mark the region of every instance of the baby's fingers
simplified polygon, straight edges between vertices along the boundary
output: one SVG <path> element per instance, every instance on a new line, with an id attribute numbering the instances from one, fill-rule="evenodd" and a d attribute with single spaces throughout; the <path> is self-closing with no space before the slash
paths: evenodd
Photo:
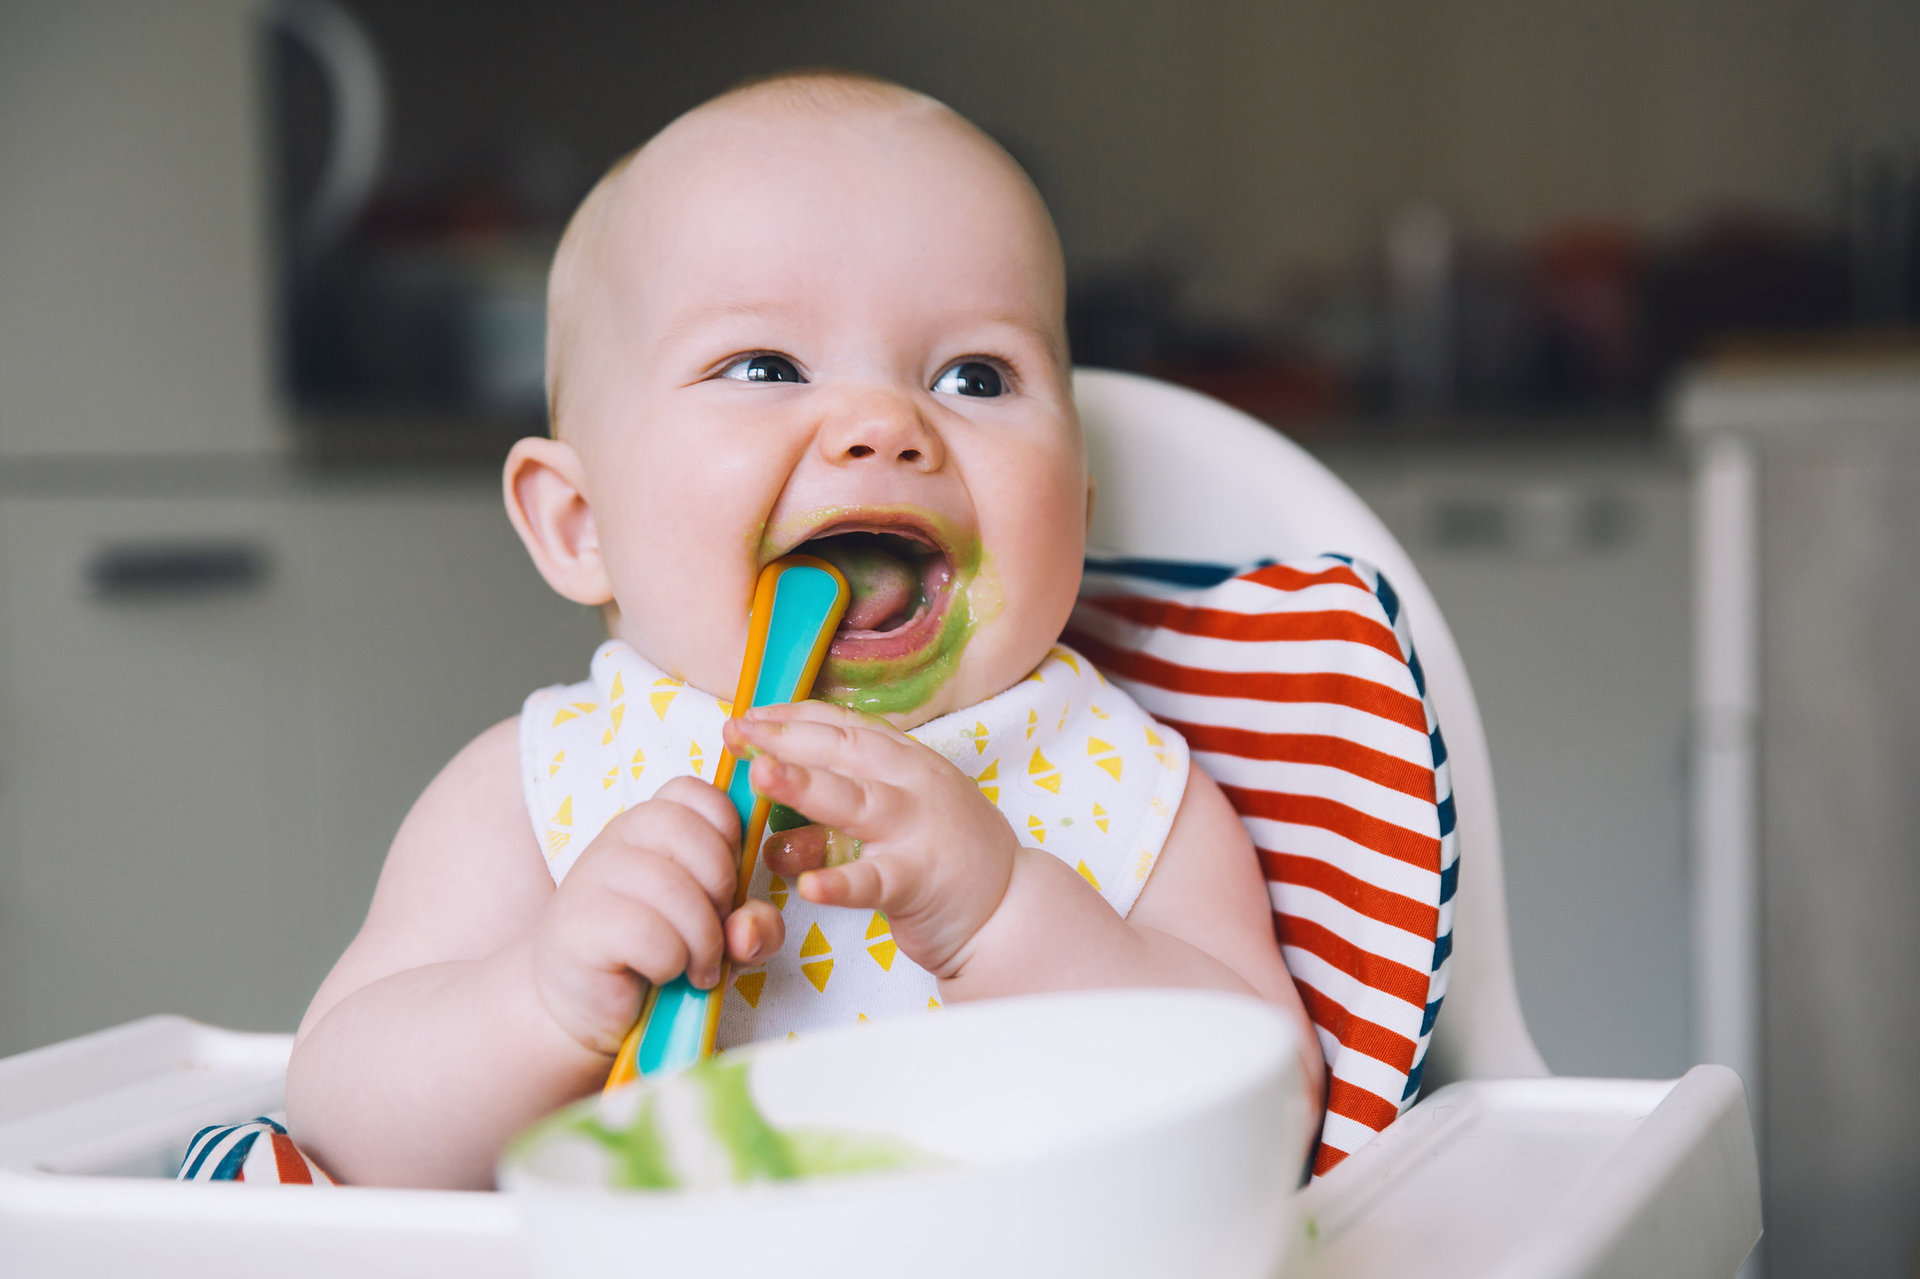
<path id="1" fill-rule="evenodd" d="M 682 776 L 671 779 L 661 786 L 654 798 L 681 805 L 693 810 L 713 827 L 726 845 L 737 845 L 740 839 L 740 822 L 732 803 L 719 789 L 700 779 Z"/>
<path id="2" fill-rule="evenodd" d="M 851 777 L 827 768 L 812 767 L 763 754 L 752 763 L 752 784 L 758 794 L 806 814 L 818 824 L 833 827 L 866 840 L 882 839 L 893 833 L 904 817 L 901 793 L 896 787 L 863 777 Z"/>
<path id="3" fill-rule="evenodd" d="M 685 972 L 692 954 L 686 940 L 665 914 L 648 903 L 614 894 L 600 894 L 573 913 L 567 924 L 570 942 L 593 967 L 605 970 L 626 969 L 654 984 L 662 984 Z"/>
<path id="4" fill-rule="evenodd" d="M 791 710 L 791 706 L 756 709 L 749 718 L 728 721 L 724 731 L 727 746 L 741 757 L 765 752 L 785 761 L 898 782 L 916 774 L 926 763 L 927 748 L 881 725 L 877 728 L 855 716 L 832 720 L 793 719 L 775 720 L 761 718 L 762 710 Z"/>
<path id="5" fill-rule="evenodd" d="M 830 833 L 828 828 L 817 824 L 809 824 L 770 835 L 763 846 L 762 855 L 772 873 L 791 878 L 826 864 Z"/>
<path id="6" fill-rule="evenodd" d="M 881 910 L 891 915 L 909 916 L 920 908 L 925 885 L 923 871 L 915 860 L 896 857 L 877 857 L 807 872 L 799 878 L 798 887 L 802 897 L 817 904 Z"/>
<path id="7" fill-rule="evenodd" d="M 804 700 L 796 702 L 773 704 L 750 708 L 743 717 L 747 724 L 788 724 L 807 723 L 845 728 L 851 730 L 867 730 L 901 741 L 911 740 L 906 735 L 882 718 L 820 700 Z"/>
<path id="8" fill-rule="evenodd" d="M 719 915 L 702 884 L 681 865 L 663 856 L 632 858 L 600 884 L 573 884 L 571 877 L 555 897 L 558 905 L 564 897 L 566 921 L 562 931 L 576 934 L 591 963 L 604 968 L 623 965 L 657 984 L 684 973 L 695 985 L 705 988 L 716 983 L 725 940 Z"/>
<path id="9" fill-rule="evenodd" d="M 778 952 L 784 941 L 784 921 L 779 911 L 766 901 L 750 900 L 729 917 L 725 926 L 728 953 L 733 962 L 744 967 L 762 963 Z"/>

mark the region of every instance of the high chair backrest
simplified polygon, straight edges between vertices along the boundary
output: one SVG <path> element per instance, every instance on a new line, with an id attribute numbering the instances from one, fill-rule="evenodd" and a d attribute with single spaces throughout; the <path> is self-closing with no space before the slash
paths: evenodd
<path id="1" fill-rule="evenodd" d="M 1490 762 L 1478 710 L 1464 665 L 1440 609 L 1404 550 L 1371 510 L 1327 468 L 1271 427 L 1207 396 L 1150 378 L 1105 370 L 1077 369 L 1074 386 L 1096 484 L 1091 543 L 1095 550 L 1231 564 L 1339 552 L 1368 560 L 1388 577 L 1405 603 L 1432 699 L 1447 741 L 1458 824 L 1461 873 L 1455 902 L 1453 959 L 1446 1002 L 1434 1033 L 1428 1087 L 1457 1079 L 1545 1075 L 1547 1070 L 1525 1026 L 1514 980 L 1506 917 L 1498 821 Z"/>

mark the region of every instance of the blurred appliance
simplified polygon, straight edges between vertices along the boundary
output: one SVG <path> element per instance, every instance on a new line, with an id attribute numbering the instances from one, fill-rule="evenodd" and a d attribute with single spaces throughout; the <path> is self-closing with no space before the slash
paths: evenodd
<path id="1" fill-rule="evenodd" d="M 1920 1103 L 1910 1077 L 1920 1050 L 1920 1005 L 1911 976 L 1920 966 L 1920 865 L 1912 833 L 1920 827 L 1920 671 L 1912 660 L 1920 623 L 1920 506 L 1920 343 L 1899 347 L 1776 354 L 1713 364 L 1689 378 L 1677 400 L 1678 425 L 1697 442 L 1694 852 L 1700 1056 L 1741 1071 L 1760 1120 L 1768 1229 L 1761 1245 L 1768 1279 L 1834 1274 L 1910 1274 L 1920 1251 Z"/>
<path id="2" fill-rule="evenodd" d="M 278 370 L 283 390 L 301 420 L 319 426 L 397 416 L 458 421 L 538 419 L 544 412 L 545 275 L 554 240 L 549 204 L 572 205 L 571 177 L 535 159 L 535 174 L 516 173 L 512 157 L 488 156 L 483 163 L 446 156 L 444 173 L 383 174 L 388 113 L 385 73 L 374 37 L 348 7 L 333 0 L 276 0 L 264 8 L 269 150 L 274 159 L 280 321 Z M 527 199 L 515 184 L 533 184 L 546 198 Z"/>
<path id="3" fill-rule="evenodd" d="M 298 46 L 324 79 L 330 111 L 328 144 L 306 202 L 293 219 L 289 247 L 297 258 L 311 260 L 333 245 L 360 212 L 372 192 L 385 145 L 387 105 L 382 64 L 371 37 L 352 15 L 330 0 L 270 0 L 260 10 L 269 30 Z"/>

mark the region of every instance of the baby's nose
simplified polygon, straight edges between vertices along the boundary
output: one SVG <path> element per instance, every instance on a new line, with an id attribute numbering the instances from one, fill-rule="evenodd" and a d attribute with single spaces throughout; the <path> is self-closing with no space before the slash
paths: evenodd
<path id="1" fill-rule="evenodd" d="M 911 402 L 897 395 L 879 392 L 852 396 L 833 410 L 817 434 L 817 444 L 827 461 L 841 466 L 859 462 L 898 463 L 926 473 L 937 470 L 944 462 L 944 452 L 939 437 Z"/>

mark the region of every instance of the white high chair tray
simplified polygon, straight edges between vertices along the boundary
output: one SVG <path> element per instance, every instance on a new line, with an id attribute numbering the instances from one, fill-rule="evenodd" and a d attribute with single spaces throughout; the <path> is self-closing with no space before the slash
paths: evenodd
<path id="1" fill-rule="evenodd" d="M 528 1270 L 513 1200 L 495 1194 L 177 1183 L 169 1179 L 192 1133 L 208 1123 L 233 1122 L 280 1109 L 291 1037 L 227 1031 L 158 1015 L 0 1061 L 0 1274 L 15 1276 L 119 1275 L 218 1277 L 281 1273 L 380 1275 L 455 1272 L 474 1279 L 520 1279 Z M 1731 1275 L 1759 1233 L 1752 1141 L 1740 1081 L 1724 1068 L 1702 1066 L 1677 1081 L 1542 1079 L 1466 1082 L 1438 1090 L 1324 1180 L 1300 1192 L 1304 1227 L 1290 1279 L 1358 1279 L 1363 1276 Z"/>

